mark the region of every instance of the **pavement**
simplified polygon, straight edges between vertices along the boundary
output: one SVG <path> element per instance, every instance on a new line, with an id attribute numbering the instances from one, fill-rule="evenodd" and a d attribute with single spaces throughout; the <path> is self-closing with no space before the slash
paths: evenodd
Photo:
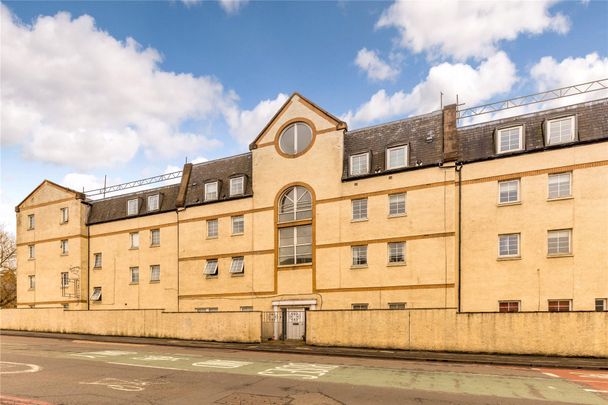
<path id="1" fill-rule="evenodd" d="M 115 404 L 273 404 L 282 405 L 387 404 L 608 404 L 608 372 L 595 370 L 505 366 L 355 357 L 215 348 L 207 348 L 78 339 L 19 336 L 2 334 L 0 341 L 0 405 Z"/>
<path id="2" fill-rule="evenodd" d="M 608 370 L 608 358 L 543 356 L 445 352 L 417 351 L 373 349 L 340 347 L 327 347 L 307 345 L 302 342 L 282 341 L 272 341 L 260 343 L 228 343 L 141 337 L 131 337 L 73 334 L 47 333 L 5 330 L 1 330 L 0 335 L 39 337 L 45 337 L 74 340 L 75 339 L 125 343 L 148 344 L 179 347 L 204 348 L 299 354 L 305 353 L 310 355 L 333 356 L 422 361 L 439 362 L 451 362 L 471 364 L 484 364 L 558 368 Z"/>

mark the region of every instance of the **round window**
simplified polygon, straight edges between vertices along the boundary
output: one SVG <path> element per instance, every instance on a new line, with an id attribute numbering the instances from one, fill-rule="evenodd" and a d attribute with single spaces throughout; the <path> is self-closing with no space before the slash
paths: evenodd
<path id="1" fill-rule="evenodd" d="M 297 122 L 288 126 L 281 134 L 279 140 L 280 149 L 284 154 L 295 155 L 301 153 L 308 148 L 312 140 L 312 130 L 308 125 L 302 122 Z"/>

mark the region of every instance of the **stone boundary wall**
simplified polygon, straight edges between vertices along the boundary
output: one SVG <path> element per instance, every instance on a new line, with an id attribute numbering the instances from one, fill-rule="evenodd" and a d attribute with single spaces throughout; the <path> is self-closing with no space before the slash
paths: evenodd
<path id="1" fill-rule="evenodd" d="M 307 311 L 307 344 L 326 346 L 335 346 L 435 351 L 523 354 L 570 356 L 608 357 L 608 312 L 575 312 L 463 313 L 457 314 L 454 310 L 436 309 L 414 309 L 410 310 L 326 311 Z"/>
<path id="2" fill-rule="evenodd" d="M 227 342 L 261 342 L 261 312 L 227 312 L 193 313 L 189 312 L 175 313 L 158 310 L 116 310 L 72 311 L 59 308 L 42 308 L 40 309 L 0 309 L 0 329 L 43 332 L 76 333 L 102 335 L 167 338 Z"/>

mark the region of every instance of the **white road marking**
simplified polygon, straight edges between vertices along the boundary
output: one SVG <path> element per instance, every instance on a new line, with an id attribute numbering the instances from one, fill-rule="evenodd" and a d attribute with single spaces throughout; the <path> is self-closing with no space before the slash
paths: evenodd
<path id="1" fill-rule="evenodd" d="M 132 359 L 136 360 L 153 361 L 173 361 L 184 360 L 188 360 L 188 358 L 181 357 L 177 357 L 162 355 L 146 355 L 148 356 L 140 357 L 133 357 Z"/>
<path id="2" fill-rule="evenodd" d="M 558 378 L 559 378 L 559 376 L 555 374 L 547 372 L 543 372 L 543 374 L 551 377 Z"/>
<path id="3" fill-rule="evenodd" d="M 215 368 L 226 369 L 232 369 L 242 367 L 247 365 L 254 364 L 251 362 L 241 361 L 237 361 L 223 360 L 217 359 L 219 360 L 210 360 L 199 362 L 193 363 L 192 366 L 203 367 Z"/>
<path id="4" fill-rule="evenodd" d="M 139 380 L 135 380 L 131 381 L 114 378 L 104 378 L 98 381 L 90 382 L 79 382 L 79 384 L 90 385 L 103 385 L 110 389 L 122 391 L 137 392 L 143 391 L 148 383 L 144 381 Z"/>
<path id="5" fill-rule="evenodd" d="M 4 375 L 5 374 L 12 374 L 29 373 L 38 372 L 43 368 L 34 364 L 18 363 L 14 362 L 8 362 L 2 361 L 0 364 L 0 374 Z M 26 368 L 21 370 L 11 371 L 6 371 L 2 370 L 8 365 L 8 369 L 21 366 L 25 366 Z"/>
<path id="6" fill-rule="evenodd" d="M 107 362 L 107 364 L 123 365 L 127 366 L 140 367 L 148 368 L 165 369 L 169 370 L 188 371 L 192 371 L 187 369 L 169 367 L 157 366 L 150 365 L 134 364 L 129 363 L 113 362 Z"/>
<path id="7" fill-rule="evenodd" d="M 113 345 L 126 346 L 137 347 L 150 346 L 146 344 L 131 343 L 109 342 L 100 341 L 78 340 L 72 340 L 73 343 L 91 344 L 102 345 Z"/>
<path id="8" fill-rule="evenodd" d="M 608 390 L 602 390 L 588 389 L 584 389 L 585 391 L 599 393 L 608 393 Z"/>
<path id="9" fill-rule="evenodd" d="M 75 356 L 95 359 L 96 358 L 100 358 L 120 356 L 131 355 L 136 355 L 138 352 L 134 352 L 115 350 L 106 350 L 104 351 L 87 352 L 79 353 L 71 353 L 72 356 Z"/>
<path id="10" fill-rule="evenodd" d="M 272 368 L 256 373 L 259 375 L 283 377 L 297 377 L 303 379 L 316 379 L 339 367 L 340 366 L 328 365 L 323 365 L 303 363 L 290 363 L 285 365 Z"/>

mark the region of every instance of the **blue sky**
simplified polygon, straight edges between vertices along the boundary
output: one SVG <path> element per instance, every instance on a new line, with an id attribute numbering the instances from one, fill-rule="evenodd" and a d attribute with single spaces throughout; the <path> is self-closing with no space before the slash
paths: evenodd
<path id="1" fill-rule="evenodd" d="M 14 206 L 45 178 L 76 188 L 98 186 L 106 173 L 111 183 L 159 174 L 180 167 L 186 156 L 191 160 L 212 159 L 246 151 L 249 143 L 290 93 L 297 91 L 348 122 L 351 129 L 439 109 L 439 92 L 443 90 L 447 103 L 456 95 L 469 106 L 528 93 L 608 77 L 608 1 L 466 2 L 426 2 L 397 4 L 390 2 L 189 2 L 136 2 L 88 1 L 78 2 L 2 2 L 2 139 L 0 189 L 0 222 L 14 228 Z"/>

